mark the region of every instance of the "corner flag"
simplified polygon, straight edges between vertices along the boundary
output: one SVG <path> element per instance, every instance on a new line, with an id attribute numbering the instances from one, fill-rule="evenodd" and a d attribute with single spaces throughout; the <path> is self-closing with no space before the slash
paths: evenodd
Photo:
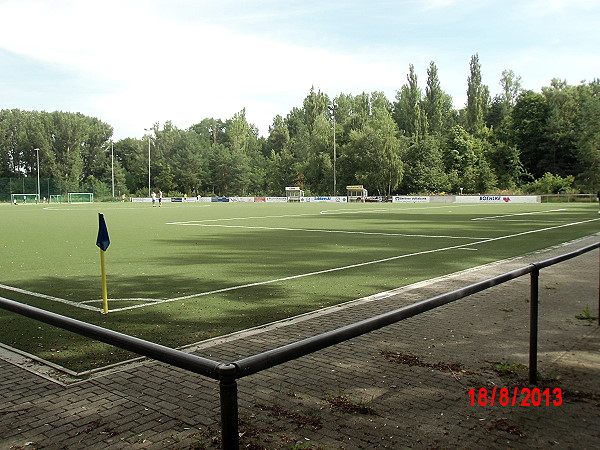
<path id="1" fill-rule="evenodd" d="M 110 244 L 110 241 L 106 225 L 103 214 L 99 213 L 99 226 L 96 244 L 101 250 L 106 251 Z"/>
<path id="2" fill-rule="evenodd" d="M 99 226 L 96 244 L 100 249 L 101 263 L 102 289 L 103 309 L 103 313 L 106 314 L 108 313 L 108 300 L 107 293 L 106 278 L 105 261 L 104 254 L 106 250 L 110 244 L 108 233 L 103 214 L 99 213 Z"/>

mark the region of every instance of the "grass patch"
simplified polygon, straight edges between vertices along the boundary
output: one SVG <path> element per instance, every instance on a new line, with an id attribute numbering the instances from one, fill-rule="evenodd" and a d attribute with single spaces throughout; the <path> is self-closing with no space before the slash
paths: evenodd
<path id="1" fill-rule="evenodd" d="M 527 374 L 528 367 L 524 364 L 516 363 L 500 362 L 493 365 L 492 368 L 499 376 L 506 377 L 514 378 L 522 376 Z"/>
<path id="2" fill-rule="evenodd" d="M 59 205 L 50 209 L 40 205 L 17 207 L 0 204 L 0 286 L 0 296 L 174 348 L 472 267 L 548 247 L 597 232 L 597 214 L 591 205 L 569 205 L 559 210 L 552 204 L 518 205 L 284 204 L 166 204 L 162 209 L 143 204 L 105 204 Z M 0 310 L 0 341 L 79 372 L 135 356 L 118 349 Z M 111 241 L 106 257 L 110 314 L 102 316 L 99 250 L 95 245 L 98 213 L 104 213 Z M 502 216 L 533 211 L 537 214 L 519 216 L 520 221 L 503 220 Z M 461 251 L 461 245 L 478 251 Z M 497 217 L 491 220 L 471 220 L 484 217 Z M 97 308 L 88 311 L 77 306 Z"/>
<path id="3" fill-rule="evenodd" d="M 581 314 L 576 315 L 575 318 L 579 320 L 582 320 L 587 321 L 591 324 L 592 324 L 599 318 L 595 316 L 593 316 L 590 312 L 589 307 L 587 304 L 583 309 Z"/>
<path id="4" fill-rule="evenodd" d="M 520 363 L 500 362 L 493 363 L 491 368 L 502 378 L 510 379 L 512 384 L 519 386 L 529 386 L 529 371 L 528 366 Z M 550 386 L 554 387 L 562 381 L 559 375 L 552 373 L 547 373 L 537 372 L 536 378 L 538 386 Z"/>

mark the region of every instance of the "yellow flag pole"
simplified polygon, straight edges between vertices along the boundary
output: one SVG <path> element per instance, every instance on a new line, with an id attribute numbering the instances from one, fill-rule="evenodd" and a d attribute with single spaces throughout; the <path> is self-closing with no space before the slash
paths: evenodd
<path id="1" fill-rule="evenodd" d="M 106 278 L 105 259 L 104 250 L 100 249 L 101 263 L 102 285 L 103 310 L 103 313 L 106 314 L 109 312 L 108 308 L 107 287 Z"/>

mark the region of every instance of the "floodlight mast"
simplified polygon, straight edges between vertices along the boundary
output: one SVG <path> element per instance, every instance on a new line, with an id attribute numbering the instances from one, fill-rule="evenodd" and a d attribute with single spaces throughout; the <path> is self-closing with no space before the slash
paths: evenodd
<path id="1" fill-rule="evenodd" d="M 112 195 L 113 199 L 115 197 L 114 180 L 114 142 L 111 141 L 111 171 L 112 191 Z"/>

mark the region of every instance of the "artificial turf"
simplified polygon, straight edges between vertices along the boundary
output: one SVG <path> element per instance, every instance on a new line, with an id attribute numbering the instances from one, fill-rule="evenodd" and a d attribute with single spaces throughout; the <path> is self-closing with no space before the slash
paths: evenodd
<path id="1" fill-rule="evenodd" d="M 77 205 L 0 205 L 0 296 L 173 347 L 191 343 L 509 257 L 516 256 L 599 232 L 597 206 L 589 204 L 519 204 L 497 205 L 461 204 L 318 204 L 212 203 L 166 204 L 161 208 L 153 208 L 147 203 L 98 203 Z M 77 371 L 105 365 L 132 356 L 115 348 L 0 310 L 0 341 Z M 104 214 L 111 241 L 106 254 L 110 314 L 101 314 L 100 250 L 95 246 L 99 212 Z M 78 303 L 92 306 L 93 310 L 77 308 Z"/>

